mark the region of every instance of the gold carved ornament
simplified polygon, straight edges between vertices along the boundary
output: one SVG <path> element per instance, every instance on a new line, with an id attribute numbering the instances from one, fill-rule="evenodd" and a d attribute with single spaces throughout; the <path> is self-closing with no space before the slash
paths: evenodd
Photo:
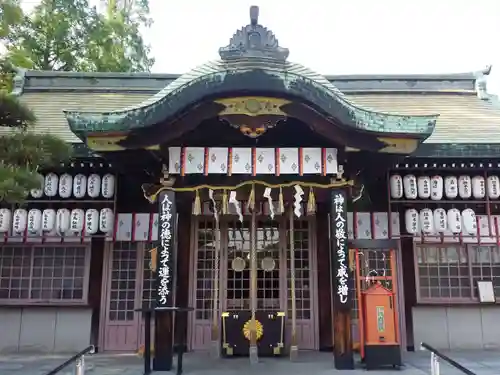
<path id="1" fill-rule="evenodd" d="M 243 325 L 243 329 L 242 330 L 244 336 L 247 340 L 251 340 L 250 339 L 252 320 L 250 319 Z M 257 320 L 255 320 L 256 335 L 256 339 L 258 340 L 262 338 L 264 330 L 261 322 Z"/>

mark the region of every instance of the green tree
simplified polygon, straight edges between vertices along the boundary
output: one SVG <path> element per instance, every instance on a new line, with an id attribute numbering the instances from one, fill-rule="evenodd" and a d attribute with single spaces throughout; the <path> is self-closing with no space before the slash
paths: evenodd
<path id="1" fill-rule="evenodd" d="M 42 0 L 40 4 L 3 38 L 9 52 L 22 53 L 33 63 L 33 68 L 43 70 L 74 71 L 125 72 L 150 71 L 154 61 L 149 55 L 150 49 L 143 39 L 139 29 L 150 25 L 148 1 L 110 0 L 105 3 L 105 11 L 99 13 L 96 8 L 90 6 L 88 0 Z"/>
<path id="2" fill-rule="evenodd" d="M 21 50 L 13 49 L 0 58 L 0 126 L 1 130 L 0 135 L 0 201 L 11 203 L 21 203 L 27 199 L 29 190 L 40 186 L 40 180 L 39 169 L 52 167 L 70 158 L 72 150 L 71 146 L 58 138 L 50 135 L 40 135 L 32 132 L 32 127 L 36 119 L 34 114 L 12 94 L 13 79 L 17 72 L 15 66 L 31 67 L 32 63 Z M 9 37 L 15 28 L 19 26 L 23 19 L 23 15 L 18 2 L 13 0 L 0 0 L 0 37 Z M 4 131 L 7 127 L 11 131 Z"/>

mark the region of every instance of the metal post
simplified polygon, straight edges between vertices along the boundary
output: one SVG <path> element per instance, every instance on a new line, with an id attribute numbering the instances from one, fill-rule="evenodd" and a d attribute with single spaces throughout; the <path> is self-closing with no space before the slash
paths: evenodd
<path id="1" fill-rule="evenodd" d="M 291 339 L 290 356 L 290 360 L 294 361 L 297 360 L 298 353 L 297 336 L 297 324 L 296 301 L 296 294 L 295 271 L 295 252 L 294 245 L 295 247 L 294 230 L 294 214 L 293 205 L 290 205 L 289 218 L 289 229 L 290 263 L 290 281 L 291 303 L 291 315 L 292 322 Z"/>
<path id="2" fill-rule="evenodd" d="M 431 352 L 431 375 L 440 375 L 440 368 L 439 357 L 433 352 Z"/>
<path id="3" fill-rule="evenodd" d="M 85 373 L 85 362 L 84 355 L 83 355 L 76 361 L 75 366 L 75 375 L 84 375 Z"/>

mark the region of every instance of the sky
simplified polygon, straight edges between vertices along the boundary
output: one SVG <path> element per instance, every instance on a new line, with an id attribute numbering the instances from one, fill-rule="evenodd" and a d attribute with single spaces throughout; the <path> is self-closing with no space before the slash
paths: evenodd
<path id="1" fill-rule="evenodd" d="M 488 92 L 500 94 L 500 0 L 283 0 L 252 1 L 244 0 L 182 0 L 178 1 L 162 0 L 149 0 L 154 23 L 151 28 L 144 30 L 143 35 L 152 48 L 152 55 L 157 59 L 152 71 L 162 73 L 182 73 L 208 60 L 218 58 L 218 48 L 227 45 L 232 34 L 239 28 L 249 23 L 249 5 L 258 5 L 260 9 L 259 23 L 273 31 L 282 46 L 290 50 L 290 61 L 297 62 L 323 74 L 401 74 L 470 72 L 480 70 L 487 65 L 493 65 L 492 73 L 488 81 Z M 24 0 L 26 8 L 32 7 L 38 0 Z"/>

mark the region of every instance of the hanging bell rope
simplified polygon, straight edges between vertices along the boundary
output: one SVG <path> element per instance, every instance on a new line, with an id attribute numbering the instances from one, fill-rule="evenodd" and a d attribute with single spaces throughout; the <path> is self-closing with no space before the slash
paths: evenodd
<path id="1" fill-rule="evenodd" d="M 314 188 L 310 188 L 309 191 L 307 207 L 306 213 L 310 216 L 315 215 L 316 211 L 316 201 L 313 189 Z"/>
<path id="2" fill-rule="evenodd" d="M 201 214 L 201 204 L 200 195 L 198 190 L 196 190 L 195 194 L 195 198 L 193 206 L 193 215 L 195 215 L 196 216 Z"/>
<path id="3" fill-rule="evenodd" d="M 281 186 L 279 188 L 279 200 L 278 205 L 279 205 L 278 209 L 280 214 L 284 214 L 285 210 L 284 207 L 284 203 L 283 190 Z"/>
<path id="4" fill-rule="evenodd" d="M 222 204 L 221 211 L 222 215 L 227 215 L 229 210 L 228 207 L 228 197 L 227 190 L 225 190 L 223 191 L 222 200 Z"/>
<path id="5" fill-rule="evenodd" d="M 252 185 L 251 191 L 248 200 L 247 205 L 247 209 L 250 210 L 254 210 L 255 206 L 255 185 Z"/>

